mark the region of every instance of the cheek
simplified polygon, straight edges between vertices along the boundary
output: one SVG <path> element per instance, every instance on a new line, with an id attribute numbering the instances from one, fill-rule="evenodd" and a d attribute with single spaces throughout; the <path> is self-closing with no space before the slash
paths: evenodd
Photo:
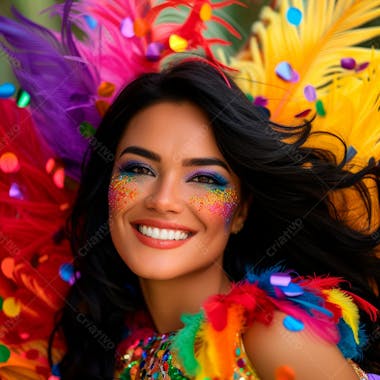
<path id="1" fill-rule="evenodd" d="M 119 213 L 126 209 L 136 198 L 138 194 L 137 190 L 137 186 L 134 178 L 123 174 L 119 174 L 112 176 L 108 192 L 108 196 L 109 208 L 110 215 Z"/>
<path id="2" fill-rule="evenodd" d="M 210 189 L 201 194 L 194 196 L 192 196 L 188 202 L 200 212 L 206 211 L 213 217 L 217 217 L 223 219 L 225 223 L 226 227 L 230 224 L 235 210 L 238 204 L 239 199 L 238 196 L 238 192 L 234 189 L 229 188 L 225 189 Z"/>

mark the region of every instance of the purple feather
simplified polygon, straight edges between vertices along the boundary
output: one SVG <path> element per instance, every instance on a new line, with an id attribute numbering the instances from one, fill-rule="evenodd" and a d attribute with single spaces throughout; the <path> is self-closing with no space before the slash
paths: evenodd
<path id="1" fill-rule="evenodd" d="M 15 75 L 23 89 L 32 94 L 31 107 L 37 126 L 55 153 L 65 163 L 66 173 L 75 179 L 79 181 L 81 162 L 89 141 L 81 135 L 79 127 L 82 122 L 88 122 L 96 128 L 101 118 L 95 106 L 97 90 L 100 80 L 96 70 L 88 64 L 80 54 L 75 42 L 68 16 L 72 1 L 67 1 L 65 5 L 61 37 L 45 28 L 27 19 L 16 10 L 12 9 L 16 21 L 0 16 L 0 34 L 6 39 L 0 46 L 9 56 Z"/>

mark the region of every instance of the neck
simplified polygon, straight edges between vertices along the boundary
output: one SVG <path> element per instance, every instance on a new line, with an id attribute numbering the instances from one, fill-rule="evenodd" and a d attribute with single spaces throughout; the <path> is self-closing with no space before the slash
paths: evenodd
<path id="1" fill-rule="evenodd" d="M 201 271 L 177 278 L 169 280 L 156 280 L 140 279 L 140 283 L 146 304 L 158 333 L 166 333 L 180 329 L 183 325 L 180 319 L 181 315 L 185 313 L 197 313 L 204 302 L 207 298 L 215 294 L 226 293 L 230 290 L 231 284 L 227 276 L 219 266 L 215 265 L 211 268 Z"/>

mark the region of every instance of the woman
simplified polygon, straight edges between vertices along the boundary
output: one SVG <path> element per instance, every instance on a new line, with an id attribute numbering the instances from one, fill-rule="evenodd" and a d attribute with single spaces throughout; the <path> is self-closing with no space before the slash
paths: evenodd
<path id="1" fill-rule="evenodd" d="M 310 133 L 311 121 L 295 127 L 276 125 L 269 121 L 265 108 L 254 106 L 227 75 L 207 62 L 192 60 L 173 64 L 160 73 L 144 74 L 125 88 L 110 107 L 94 137 L 97 143 L 90 146 L 69 225 L 76 276 L 56 330 L 63 332 L 68 350 L 59 365 L 61 379 L 112 379 L 115 373 L 117 378 L 248 378 L 345 379 L 368 378 L 360 369 L 346 359 L 355 359 L 366 371 L 379 373 L 379 352 L 374 321 L 376 312 L 369 302 L 378 307 L 379 261 L 375 253 L 378 241 L 368 234 L 354 230 L 340 220 L 330 197 L 332 190 L 356 187 L 364 202 L 372 202 L 363 186 L 363 179 L 370 176 L 379 184 L 379 165 L 373 161 L 354 175 L 343 169 L 344 162 L 337 162 L 332 152 L 303 147 Z M 359 328 L 358 313 L 353 298 L 371 314 L 362 314 Z M 113 160 L 107 159 L 97 151 L 100 146 L 112 153 Z"/>

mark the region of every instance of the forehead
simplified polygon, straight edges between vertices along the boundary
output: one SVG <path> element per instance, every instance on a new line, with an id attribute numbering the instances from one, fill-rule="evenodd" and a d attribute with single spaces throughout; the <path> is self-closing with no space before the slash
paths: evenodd
<path id="1" fill-rule="evenodd" d="M 210 156 L 211 155 L 219 158 L 223 158 L 216 144 L 212 128 L 208 119 L 204 112 L 196 106 L 188 102 L 161 102 L 148 107 L 135 115 L 128 124 L 118 146 L 117 155 L 128 146 L 134 145 L 143 147 L 161 155 L 174 155 L 178 158 Z"/>

